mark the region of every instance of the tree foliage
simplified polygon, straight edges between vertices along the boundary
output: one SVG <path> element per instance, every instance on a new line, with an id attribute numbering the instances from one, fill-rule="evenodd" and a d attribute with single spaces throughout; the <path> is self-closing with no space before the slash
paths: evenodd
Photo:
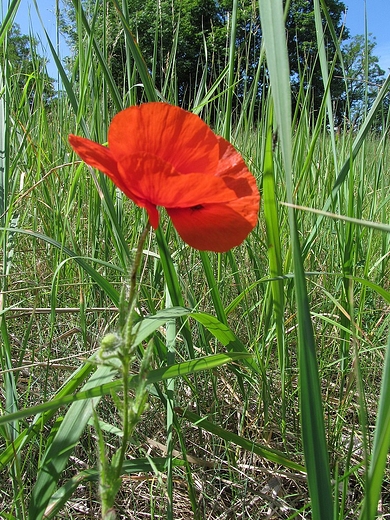
<path id="1" fill-rule="evenodd" d="M 127 20 L 157 87 L 166 98 L 187 107 L 191 106 L 197 92 L 212 85 L 227 65 L 228 59 L 232 1 L 225 0 L 126 0 Z M 313 0 L 291 0 L 285 3 L 287 8 L 286 31 L 291 73 L 292 102 L 294 109 L 307 95 L 313 115 L 317 114 L 325 92 L 319 60 Z M 345 70 L 336 52 L 336 46 L 332 32 L 324 20 L 323 26 L 325 50 L 330 64 L 334 64 L 330 90 L 333 102 L 335 122 L 339 125 L 349 114 L 348 98 L 355 111 L 365 95 L 358 52 L 364 51 L 360 37 L 356 37 L 349 41 L 349 31 L 344 25 L 345 4 L 340 0 L 325 0 L 328 16 L 344 57 Z M 236 100 L 242 101 L 250 87 L 254 86 L 260 97 L 265 87 L 263 74 L 257 75 L 261 48 L 261 22 L 256 0 L 239 0 L 236 40 L 236 75 L 235 92 Z M 118 14 L 109 1 L 82 0 L 81 4 L 94 30 L 94 34 L 98 41 L 104 42 L 102 46 L 117 86 L 126 91 L 135 80 L 126 76 L 126 53 L 124 32 Z M 76 15 L 72 0 L 64 0 L 67 8 L 63 17 L 63 29 L 76 53 L 81 32 L 77 30 Z M 369 62 L 365 82 L 378 82 L 382 73 L 373 54 L 374 45 L 370 42 L 367 48 Z M 376 90 L 369 88 L 369 101 Z M 252 85 L 256 78 L 260 78 L 258 85 Z M 345 82 L 345 71 L 349 78 Z"/>
<path id="2" fill-rule="evenodd" d="M 360 122 L 365 110 L 371 106 L 378 93 L 378 90 L 384 81 L 385 71 L 380 68 L 378 57 L 373 53 L 376 45 L 375 38 L 371 37 L 366 39 L 364 35 L 356 35 L 343 45 L 343 58 L 345 74 L 348 87 L 348 100 L 345 95 L 341 100 L 344 105 L 349 104 L 351 124 L 354 126 Z M 344 112 L 349 112 L 346 108 Z"/>
<path id="3" fill-rule="evenodd" d="M 318 55 L 318 48 L 313 0 L 291 0 L 286 22 L 291 76 L 291 84 L 294 104 L 301 88 L 305 89 L 310 85 L 311 108 L 315 113 L 319 110 L 325 91 Z M 326 0 L 326 6 L 335 32 L 340 42 L 346 40 L 349 35 L 348 29 L 343 25 L 343 15 L 346 10 L 345 4 L 339 0 Z M 336 60 L 331 87 L 331 92 L 333 99 L 338 99 L 345 90 L 345 86 L 340 62 Z M 336 53 L 336 47 L 328 26 L 325 22 L 323 26 L 325 39 L 324 44 L 329 61 L 332 61 Z M 341 107 L 336 104 L 335 119 L 342 119 Z"/>
<path id="4" fill-rule="evenodd" d="M 31 108 L 38 102 L 49 103 L 55 95 L 54 80 L 49 77 L 47 73 L 45 59 L 37 52 L 38 43 L 34 38 L 22 34 L 18 25 L 14 24 L 9 31 L 3 45 L 0 48 L 0 62 L 4 70 L 2 71 L 4 76 L 6 67 L 7 74 L 12 76 L 14 80 L 19 86 L 20 91 L 25 93 L 29 100 Z"/>
<path id="5" fill-rule="evenodd" d="M 227 65 L 228 60 L 231 2 L 224 0 L 218 2 L 212 0 L 127 0 L 128 24 L 137 42 L 158 89 L 165 95 L 170 89 L 175 92 L 177 102 L 186 106 L 190 105 L 195 94 L 201 86 L 211 86 Z M 257 65 L 261 42 L 256 0 L 241 0 L 239 12 L 237 32 L 237 77 L 251 77 Z M 103 30 L 106 44 L 107 60 L 119 88 L 126 88 L 125 65 L 126 55 L 124 34 L 117 14 L 112 5 L 101 3 L 98 16 L 99 22 L 95 24 L 96 30 L 95 35 L 101 42 Z M 76 50 L 79 36 L 76 29 L 76 17 L 71 0 L 65 0 L 65 14 L 62 19 L 63 30 L 67 34 L 69 45 Z M 92 22 L 96 12 L 94 0 L 84 0 L 82 3 L 84 11 Z"/>

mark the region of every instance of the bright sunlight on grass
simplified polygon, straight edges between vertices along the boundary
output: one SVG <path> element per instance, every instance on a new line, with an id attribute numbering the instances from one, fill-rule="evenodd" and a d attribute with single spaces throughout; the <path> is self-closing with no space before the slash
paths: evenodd
<path id="1" fill-rule="evenodd" d="M 390 444 L 389 271 L 390 213 L 389 78 L 370 84 L 368 58 L 359 102 L 348 89 L 352 79 L 342 35 L 325 0 L 313 0 L 310 13 L 315 40 L 297 74 L 289 45 L 291 16 L 300 2 L 271 0 L 225 6 L 226 18 L 206 27 L 206 14 L 192 11 L 204 24 L 196 50 L 185 38 L 196 18 L 166 18 L 165 2 L 146 1 L 145 7 L 120 0 L 66 1 L 67 20 L 57 20 L 72 42 L 73 56 L 62 62 L 52 39 L 47 41 L 60 80 L 53 86 L 32 36 L 23 38 L 12 25 L 20 1 L 9 1 L 1 27 L 0 112 L 1 322 L 0 517 L 6 519 L 239 519 L 383 519 L 390 516 L 390 480 L 388 452 Z M 165 146 L 164 157 L 139 151 L 141 135 L 161 144 L 155 128 L 164 136 L 172 129 L 171 112 L 204 132 L 209 162 L 202 160 L 198 133 L 187 142 L 183 133 Z M 111 121 L 122 109 L 148 102 L 158 102 L 159 122 L 149 114 L 141 129 L 126 123 L 126 134 L 121 136 L 119 123 L 114 123 L 112 134 L 117 156 L 85 142 L 106 144 Z M 172 155 L 172 168 L 157 186 L 148 181 L 149 170 Z M 188 192 L 176 183 L 183 162 L 201 170 L 189 173 Z M 30 49 L 27 69 L 15 66 L 13 48 Z M 197 57 L 195 76 L 186 69 L 191 53 Z M 192 115 L 168 105 L 178 105 L 199 116 L 212 130 Z M 123 184 L 121 167 L 131 169 Z M 190 201 L 184 209 L 170 200 Z M 126 164 L 126 148 L 136 157 Z M 234 185 L 235 200 L 225 209 Z M 156 12 L 151 26 L 145 12 Z M 178 159 L 176 147 L 189 149 Z M 258 189 L 262 198 L 257 223 Z M 135 173 L 144 175 L 137 188 Z M 369 50 L 367 34 L 360 42 Z"/>

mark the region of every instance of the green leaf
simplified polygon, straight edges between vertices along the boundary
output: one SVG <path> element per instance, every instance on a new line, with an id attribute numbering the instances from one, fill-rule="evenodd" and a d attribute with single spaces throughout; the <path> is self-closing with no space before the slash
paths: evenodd
<path id="1" fill-rule="evenodd" d="M 47 448 L 39 468 L 36 481 L 32 491 L 29 510 L 30 518 L 37 520 L 42 518 L 48 503 L 56 487 L 58 481 L 67 463 L 70 456 L 78 442 L 81 435 L 91 416 L 93 409 L 100 400 L 101 394 L 91 399 L 73 403 L 61 423 L 55 436 Z M 98 368 L 83 388 L 84 391 L 98 388 L 105 383 L 113 378 L 116 373 L 112 368 L 103 366 Z"/>
<path id="2" fill-rule="evenodd" d="M 243 343 L 239 340 L 228 326 L 220 322 L 218 319 L 211 315 L 204 313 L 199 313 L 193 312 L 190 316 L 200 323 L 217 339 L 227 348 L 230 353 L 241 353 L 245 355 L 250 355 Z M 245 364 L 258 374 L 262 372 L 252 357 L 245 359 Z"/>
<path id="3" fill-rule="evenodd" d="M 164 380 L 192 374 L 205 370 L 210 370 L 231 362 L 235 362 L 241 359 L 251 359 L 251 354 L 243 352 L 230 352 L 232 353 L 218 354 L 204 357 L 158 369 L 149 372 L 146 381 L 148 385 L 157 383 Z M 122 381 L 116 380 L 111 382 L 98 385 L 84 390 L 72 395 L 68 395 L 31 407 L 22 409 L 12 414 L 4 415 L 0 416 L 0 425 L 7 424 L 15 420 L 45 412 L 51 410 L 56 410 L 73 402 L 91 399 L 111 394 L 111 392 L 120 390 L 122 386 Z M 138 383 L 137 375 L 130 380 L 130 388 L 134 388 Z"/>
<path id="4" fill-rule="evenodd" d="M 287 458 L 280 452 L 262 446 L 257 443 L 222 428 L 205 418 L 198 415 L 188 410 L 177 409 L 176 411 L 196 426 L 201 428 L 228 442 L 230 442 L 242 447 L 252 453 L 254 453 L 267 460 L 284 466 L 296 471 L 304 473 L 305 472 L 305 468 Z"/>
<path id="5" fill-rule="evenodd" d="M 368 474 L 362 511 L 360 516 L 361 520 L 374 520 L 377 516 L 377 511 L 380 494 L 382 489 L 384 472 L 387 464 L 390 445 L 390 336 L 387 344 L 378 409 L 370 464 Z"/>

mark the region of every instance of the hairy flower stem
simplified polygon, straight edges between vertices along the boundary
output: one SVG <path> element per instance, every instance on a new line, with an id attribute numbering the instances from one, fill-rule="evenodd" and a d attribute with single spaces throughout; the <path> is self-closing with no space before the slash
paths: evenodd
<path id="1" fill-rule="evenodd" d="M 135 339 L 137 330 L 134 324 L 134 318 L 133 311 L 137 295 L 137 276 L 142 257 L 143 247 L 150 228 L 149 220 L 140 237 L 137 248 L 131 273 L 127 317 L 120 335 L 120 339 L 116 354 L 121 364 L 120 370 L 123 384 L 123 399 L 120 404 L 117 400 L 122 416 L 122 422 L 123 436 L 121 446 L 112 458 L 111 464 L 102 464 L 101 487 L 102 520 L 112 520 L 116 518 L 114 507 L 116 495 L 120 487 L 123 464 L 125 459 L 128 441 L 137 424 L 146 405 L 147 395 L 145 384 L 145 375 L 148 369 L 150 358 L 151 348 L 146 349 L 140 368 L 140 383 L 135 390 L 135 397 L 129 398 L 129 375 L 131 366 L 135 359 L 136 353 Z"/>
<path id="2" fill-rule="evenodd" d="M 140 237 L 135 256 L 130 280 L 129 310 L 131 309 L 136 297 L 137 292 L 136 287 L 137 289 L 137 274 L 142 256 L 143 248 L 145 241 L 150 229 L 151 225 L 149 219 Z"/>
<path id="3" fill-rule="evenodd" d="M 123 439 L 118 462 L 118 470 L 121 470 L 125 456 L 127 443 L 129 437 L 135 426 L 134 410 L 130 410 L 129 387 L 129 373 L 131 364 L 134 358 L 134 341 L 135 333 L 133 325 L 133 306 L 135 302 L 137 293 L 137 275 L 142 257 L 143 247 L 150 228 L 150 222 L 148 221 L 140 237 L 135 256 L 130 280 L 129 311 L 125 327 L 124 342 L 121 354 L 123 387 Z M 136 399 L 137 401 L 139 396 L 137 394 Z M 138 403 L 134 402 L 135 406 Z"/>

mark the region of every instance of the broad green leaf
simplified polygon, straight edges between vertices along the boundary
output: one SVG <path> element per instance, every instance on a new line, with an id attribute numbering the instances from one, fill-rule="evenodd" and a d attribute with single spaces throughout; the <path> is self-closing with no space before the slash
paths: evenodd
<path id="1" fill-rule="evenodd" d="M 167 379 L 185 376 L 206 370 L 211 370 L 228 363 L 251 358 L 251 354 L 244 352 L 232 352 L 230 353 L 213 355 L 199 358 L 189 361 L 150 371 L 147 377 L 147 384 L 154 384 Z M 45 412 L 51 410 L 57 410 L 62 407 L 74 402 L 96 398 L 111 394 L 112 391 L 119 391 L 122 385 L 122 381 L 116 380 L 109 383 L 103 383 L 72 395 L 68 395 L 31 407 L 22 409 L 12 414 L 0 416 L 0 425 L 6 424 L 15 420 Z M 130 387 L 133 388 L 138 384 L 137 375 L 130 380 Z"/>
<path id="2" fill-rule="evenodd" d="M 333 520 L 333 505 L 328 454 L 326 439 L 315 343 L 311 319 L 303 262 L 294 210 L 290 207 L 288 213 L 293 256 L 294 272 L 294 281 L 297 307 L 298 329 L 299 388 L 303 445 L 312 509 L 313 520 Z M 276 122 L 279 130 L 286 181 L 287 201 L 292 204 L 294 195 L 292 169 L 291 106 L 290 77 L 286 42 L 282 0 L 259 0 L 260 12 L 267 64 L 269 71 Z"/>

